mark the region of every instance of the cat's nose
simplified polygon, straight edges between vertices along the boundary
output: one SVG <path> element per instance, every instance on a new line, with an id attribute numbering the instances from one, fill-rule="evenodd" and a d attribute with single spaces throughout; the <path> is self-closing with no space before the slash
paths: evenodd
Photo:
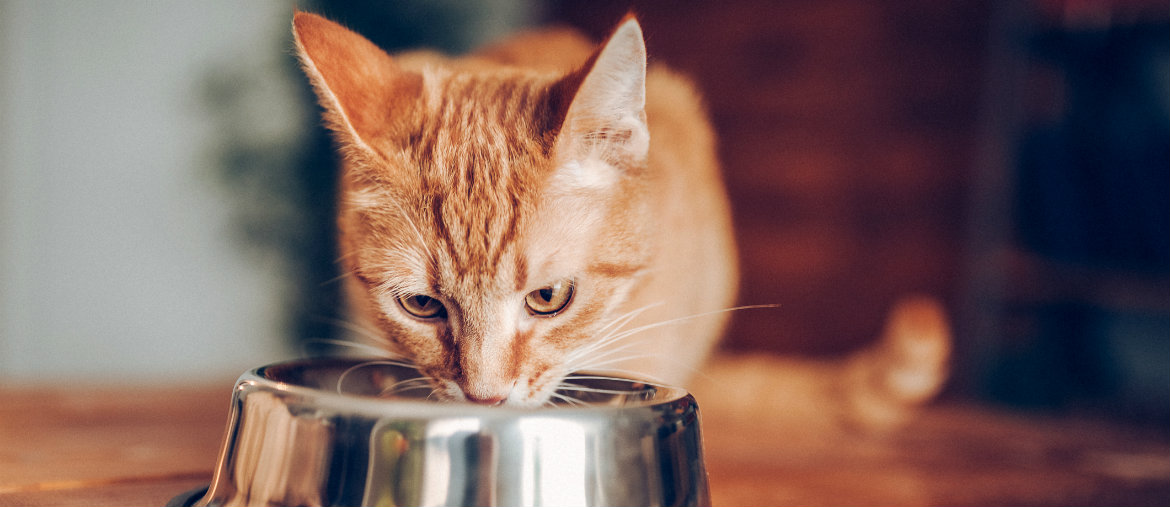
<path id="1" fill-rule="evenodd" d="M 506 400 L 506 396 L 492 395 L 485 397 L 481 397 L 465 392 L 465 396 L 467 400 L 473 403 L 481 404 L 491 406 L 497 406 L 502 404 Z"/>

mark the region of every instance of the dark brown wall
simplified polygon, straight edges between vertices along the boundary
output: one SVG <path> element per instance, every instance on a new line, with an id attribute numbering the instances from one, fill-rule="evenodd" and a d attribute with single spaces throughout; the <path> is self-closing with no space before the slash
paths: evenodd
<path id="1" fill-rule="evenodd" d="M 972 164 L 989 10 L 983 2 L 914 0 L 891 2 L 850 0 L 756 1 L 720 2 L 633 2 L 645 30 L 650 56 L 692 76 L 704 92 L 721 142 L 720 152 L 735 211 L 743 272 L 741 304 L 776 303 L 779 309 L 740 311 L 733 324 L 727 348 L 820 354 L 846 351 L 872 339 L 880 330 L 886 310 L 899 297 L 914 291 L 939 296 L 954 308 L 958 292 L 967 180 Z M 581 28 L 601 39 L 630 6 L 629 1 L 554 2 L 549 17 Z"/>

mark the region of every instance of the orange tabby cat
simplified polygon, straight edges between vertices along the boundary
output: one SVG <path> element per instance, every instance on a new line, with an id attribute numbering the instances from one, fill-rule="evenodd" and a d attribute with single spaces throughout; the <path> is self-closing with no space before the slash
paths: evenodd
<path id="1" fill-rule="evenodd" d="M 526 34 L 457 60 L 422 51 L 391 57 L 363 37 L 319 16 L 298 12 L 293 20 L 297 49 L 344 155 L 338 224 L 348 293 L 357 315 L 376 331 L 382 348 L 415 364 L 442 399 L 533 407 L 550 401 L 566 376 L 583 369 L 619 372 L 672 384 L 685 384 L 717 343 L 736 290 L 736 268 L 730 212 L 715 156 L 713 135 L 696 93 L 688 82 L 661 66 L 648 66 L 639 22 L 629 15 L 598 48 L 565 30 Z"/>

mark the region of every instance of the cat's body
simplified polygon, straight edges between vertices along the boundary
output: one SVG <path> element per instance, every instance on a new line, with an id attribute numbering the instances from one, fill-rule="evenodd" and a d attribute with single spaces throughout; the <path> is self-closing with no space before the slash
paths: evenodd
<path id="1" fill-rule="evenodd" d="M 597 47 L 565 31 L 530 33 L 457 60 L 422 51 L 390 57 L 360 36 L 322 18 L 298 12 L 294 24 L 298 50 L 345 156 L 339 205 L 340 242 L 351 302 L 358 317 L 377 332 L 381 347 L 416 364 L 441 398 L 493 404 L 538 405 L 548 401 L 566 375 L 579 370 L 608 370 L 673 384 L 685 384 L 719 340 L 736 288 L 735 254 L 730 211 L 716 159 L 713 135 L 697 95 L 686 81 L 664 68 L 647 65 L 640 27 L 631 16 L 621 22 L 607 41 Z"/>

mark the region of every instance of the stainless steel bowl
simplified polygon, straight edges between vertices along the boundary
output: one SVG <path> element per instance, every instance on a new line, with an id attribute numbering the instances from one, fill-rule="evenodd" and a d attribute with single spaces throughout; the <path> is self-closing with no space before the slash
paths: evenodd
<path id="1" fill-rule="evenodd" d="M 624 380 L 587 379 L 575 382 L 591 391 L 573 391 L 585 403 L 537 409 L 490 407 L 381 396 L 387 387 L 419 375 L 413 370 L 385 363 L 366 363 L 357 359 L 316 359 L 275 364 L 246 372 L 237 383 L 225 439 L 211 485 L 195 506 L 273 505 L 333 506 L 338 505 L 400 506 L 405 505 L 624 505 L 709 505 L 707 481 L 702 455 L 697 404 L 687 392 Z"/>

